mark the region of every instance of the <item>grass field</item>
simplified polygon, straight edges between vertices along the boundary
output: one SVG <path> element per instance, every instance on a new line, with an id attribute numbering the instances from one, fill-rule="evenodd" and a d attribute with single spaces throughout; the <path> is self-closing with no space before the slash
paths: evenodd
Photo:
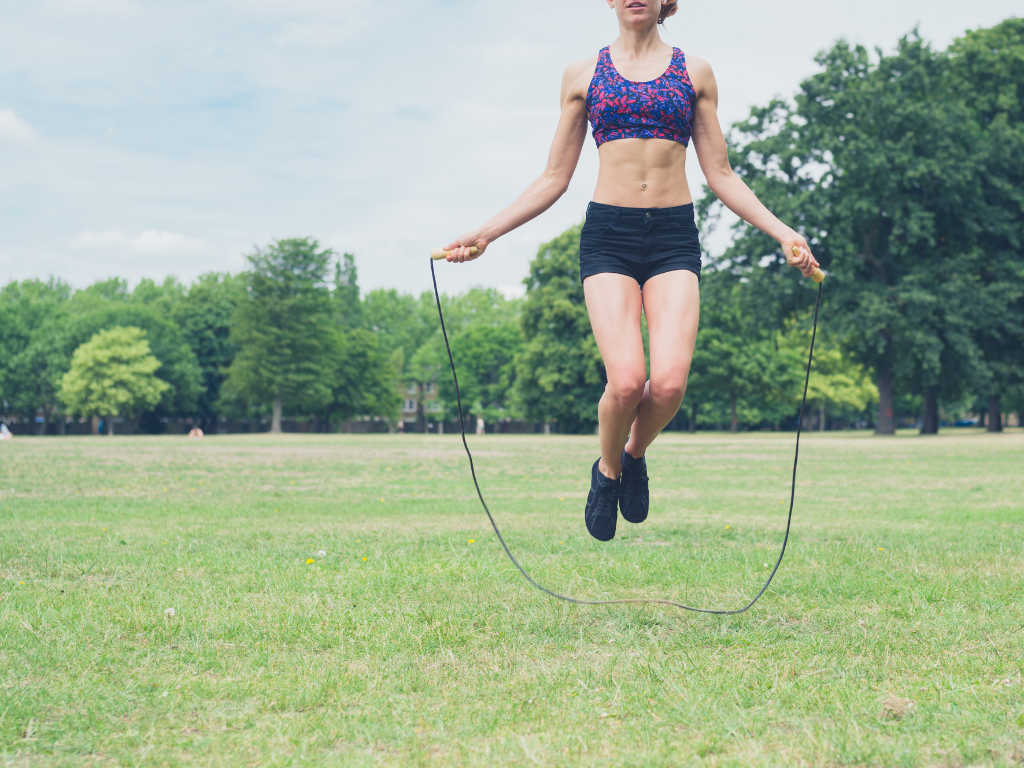
<path id="1" fill-rule="evenodd" d="M 18 438 L 0 448 L 0 765 L 245 765 L 1006 766 L 1024 763 L 1024 434 L 994 436 L 977 432 L 885 439 L 850 433 L 811 434 L 804 443 L 791 548 L 770 591 L 750 613 L 726 618 L 690 615 L 662 607 L 586 608 L 553 601 L 530 588 L 504 557 L 476 500 L 457 436 L 218 436 L 198 443 L 179 438 Z M 755 593 L 781 543 L 794 435 L 665 435 L 650 451 L 652 517 L 604 546 L 589 539 L 581 518 L 596 438 L 491 436 L 472 439 L 485 492 L 516 553 L 543 584 L 584 597 L 659 596 L 733 608 Z"/>

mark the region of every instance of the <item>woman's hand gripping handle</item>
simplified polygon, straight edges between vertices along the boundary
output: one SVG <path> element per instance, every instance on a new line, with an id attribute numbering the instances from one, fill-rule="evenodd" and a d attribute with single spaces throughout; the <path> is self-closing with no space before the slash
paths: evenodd
<path id="1" fill-rule="evenodd" d="M 810 248 L 805 244 L 795 243 L 790 246 L 790 253 L 787 254 L 787 262 L 792 266 L 800 270 L 805 277 L 809 277 L 816 283 L 821 283 L 825 278 L 825 273 L 820 269 L 820 265 L 811 253 Z"/>

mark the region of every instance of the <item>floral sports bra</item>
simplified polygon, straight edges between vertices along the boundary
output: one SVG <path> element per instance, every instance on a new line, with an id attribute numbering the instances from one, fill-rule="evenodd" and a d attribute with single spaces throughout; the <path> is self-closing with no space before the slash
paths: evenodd
<path id="1" fill-rule="evenodd" d="M 667 70 L 657 79 L 645 82 L 628 81 L 616 69 L 606 46 L 600 52 L 596 69 L 588 90 L 586 105 L 594 139 L 598 146 L 607 141 L 628 138 L 660 138 L 675 141 L 687 146 L 690 140 L 693 109 L 696 95 L 687 71 L 684 54 L 678 48 L 674 48 L 671 62 Z"/>

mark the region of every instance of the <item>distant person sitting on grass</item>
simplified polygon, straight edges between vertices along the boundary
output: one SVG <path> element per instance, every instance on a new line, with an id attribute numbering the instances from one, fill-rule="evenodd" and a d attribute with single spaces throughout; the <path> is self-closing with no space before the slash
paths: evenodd
<path id="1" fill-rule="evenodd" d="M 188 439 L 203 439 L 204 435 L 203 431 L 197 426 L 194 426 L 188 434 Z"/>
<path id="2" fill-rule="evenodd" d="M 5 423 L 0 423 L 0 440 L 9 440 L 13 439 L 13 435 Z"/>

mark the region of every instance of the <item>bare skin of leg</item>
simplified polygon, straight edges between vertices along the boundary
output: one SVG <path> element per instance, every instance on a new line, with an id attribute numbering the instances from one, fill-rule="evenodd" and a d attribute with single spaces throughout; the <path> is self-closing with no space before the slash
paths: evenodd
<path id="1" fill-rule="evenodd" d="M 642 457 L 649 446 L 679 411 L 684 394 L 699 324 L 699 279 L 692 271 L 678 270 L 659 275 L 648 280 L 643 287 L 643 305 L 648 327 L 650 347 L 650 375 L 625 450 L 636 459 Z"/>
<path id="2" fill-rule="evenodd" d="M 605 365 L 608 382 L 599 404 L 599 429 L 601 449 L 600 472 L 608 477 L 617 478 L 621 473 L 621 453 L 645 391 L 646 369 L 640 324 L 643 301 L 639 285 L 632 277 L 612 273 L 601 273 L 584 279 L 584 292 L 594 335 Z"/>
<path id="3" fill-rule="evenodd" d="M 606 368 L 608 383 L 599 405 L 601 456 L 599 470 L 607 477 L 616 478 L 622 473 L 621 454 L 624 448 L 638 459 L 677 412 L 681 403 L 694 347 L 699 317 L 698 278 L 693 272 L 679 270 L 661 274 L 648 280 L 642 293 L 635 280 L 623 275 L 604 273 L 587 277 L 583 284 L 593 331 Z M 640 324 L 641 310 L 647 318 L 651 351 L 651 381 L 647 380 Z"/>

